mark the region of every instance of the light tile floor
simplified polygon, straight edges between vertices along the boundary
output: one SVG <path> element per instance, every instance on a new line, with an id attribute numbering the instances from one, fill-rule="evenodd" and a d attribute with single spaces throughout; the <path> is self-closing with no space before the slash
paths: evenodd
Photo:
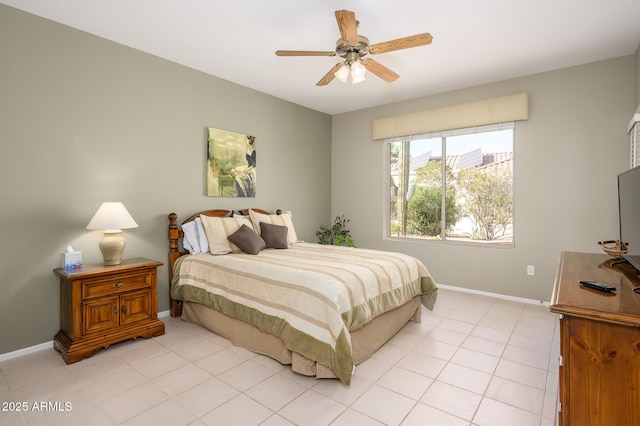
<path id="1" fill-rule="evenodd" d="M 409 323 L 371 358 L 357 367 L 350 388 L 335 380 L 319 380 L 298 375 L 269 358 L 251 353 L 202 328 L 175 318 L 165 317 L 166 334 L 153 339 L 124 342 L 100 351 L 91 358 L 66 366 L 58 353 L 50 349 L 0 362 L 0 424 L 71 425 L 337 425 L 373 425 L 500 426 L 553 425 L 556 407 L 559 351 L 557 317 L 542 306 L 441 289 L 434 312 L 423 310 L 422 323 Z"/>

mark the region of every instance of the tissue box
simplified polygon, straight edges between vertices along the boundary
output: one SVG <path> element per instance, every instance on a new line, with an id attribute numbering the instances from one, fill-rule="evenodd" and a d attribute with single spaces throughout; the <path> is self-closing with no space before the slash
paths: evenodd
<path id="1" fill-rule="evenodd" d="M 61 267 L 66 270 L 74 270 L 82 268 L 82 252 L 75 251 L 71 252 L 61 253 Z"/>

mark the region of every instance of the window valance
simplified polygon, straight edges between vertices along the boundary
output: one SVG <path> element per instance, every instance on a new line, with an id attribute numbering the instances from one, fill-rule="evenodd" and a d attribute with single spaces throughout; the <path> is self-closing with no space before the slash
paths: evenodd
<path id="1" fill-rule="evenodd" d="M 390 138 L 448 130 L 465 128 L 490 124 L 523 120 L 527 120 L 529 112 L 529 97 L 527 92 L 517 94 L 431 109 L 417 112 L 373 120 L 372 127 L 373 140 L 382 140 Z"/>

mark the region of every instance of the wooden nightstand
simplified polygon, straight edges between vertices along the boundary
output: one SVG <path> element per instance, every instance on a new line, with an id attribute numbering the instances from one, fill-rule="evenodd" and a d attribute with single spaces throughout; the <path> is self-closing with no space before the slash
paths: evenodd
<path id="1" fill-rule="evenodd" d="M 144 258 L 135 258 L 122 261 L 118 266 L 106 266 L 102 264 L 86 265 L 79 271 L 70 271 L 60 268 L 54 269 L 54 273 L 60 277 L 60 315 L 61 329 L 54 338 L 54 346 L 62 355 L 68 365 L 95 354 L 100 348 L 108 348 L 111 344 L 139 337 L 148 338 L 164 334 L 164 323 L 157 318 L 157 268 L 164 263 Z"/>

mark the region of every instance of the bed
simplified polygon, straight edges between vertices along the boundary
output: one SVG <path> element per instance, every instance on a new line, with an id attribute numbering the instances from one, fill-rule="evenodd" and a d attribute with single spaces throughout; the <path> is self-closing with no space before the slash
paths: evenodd
<path id="1" fill-rule="evenodd" d="M 169 214 L 169 271 L 171 316 L 181 316 L 184 320 L 198 324 L 248 350 L 268 356 L 292 368 L 294 372 L 319 378 L 337 378 L 348 386 L 355 366 L 367 359 L 409 321 L 420 322 L 422 305 L 432 309 L 438 293 L 435 283 L 424 265 L 413 257 L 398 253 L 338 246 L 328 246 L 298 241 L 290 212 L 277 211 L 275 215 L 263 209 L 248 209 L 236 212 L 222 209 L 198 212 L 179 224 L 175 213 Z M 194 249 L 194 228 L 198 232 L 202 247 Z"/>

